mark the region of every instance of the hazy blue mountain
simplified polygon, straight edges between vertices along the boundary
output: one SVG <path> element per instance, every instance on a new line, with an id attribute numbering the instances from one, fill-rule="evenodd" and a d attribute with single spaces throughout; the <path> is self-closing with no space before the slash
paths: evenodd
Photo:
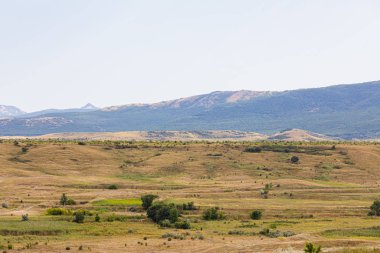
<path id="1" fill-rule="evenodd" d="M 349 85 L 340 85 L 323 88 L 307 89 L 279 92 L 234 91 L 218 92 L 170 101 L 152 104 L 138 104 L 110 107 L 88 112 L 47 113 L 36 117 L 18 118 L 10 120 L 0 120 L 0 135 L 33 135 L 57 132 L 93 132 L 143 130 L 149 131 L 172 130 L 235 130 L 256 132 L 269 134 L 286 129 L 297 128 L 332 136 L 349 139 L 356 138 L 372 138 L 380 136 L 380 81 Z"/>
<path id="2" fill-rule="evenodd" d="M 7 118 L 17 116 L 24 114 L 26 113 L 24 112 L 18 108 L 14 106 L 0 105 L 0 118 Z"/>
<path id="3" fill-rule="evenodd" d="M 48 114 L 57 114 L 73 112 L 85 112 L 94 111 L 99 109 L 100 108 L 96 107 L 90 103 L 89 103 L 84 106 L 79 108 L 61 109 L 49 109 L 33 112 L 29 113 L 25 113 L 21 115 L 18 116 L 24 118 L 29 118 L 43 115 Z"/>

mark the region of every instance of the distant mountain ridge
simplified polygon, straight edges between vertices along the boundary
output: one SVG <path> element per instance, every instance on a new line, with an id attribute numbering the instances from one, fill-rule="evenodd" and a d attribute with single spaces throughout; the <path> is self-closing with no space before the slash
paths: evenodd
<path id="1" fill-rule="evenodd" d="M 14 106 L 0 105 L 0 118 L 6 118 L 18 116 L 26 113 L 22 111 L 22 110 Z"/>
<path id="2" fill-rule="evenodd" d="M 22 115 L 17 115 L 18 117 L 27 118 L 39 116 L 47 114 L 57 114 L 75 112 L 85 112 L 94 111 L 99 109 L 100 108 L 96 107 L 90 103 L 89 103 L 84 106 L 79 108 L 61 109 L 48 109 L 34 112 L 21 114 Z"/>
<path id="3" fill-rule="evenodd" d="M 134 104 L 109 107 L 97 110 L 83 111 L 62 111 L 58 112 L 50 111 L 37 115 L 28 114 L 21 117 L 0 120 L 0 135 L 38 135 L 63 132 L 109 132 L 132 131 L 177 131 L 232 130 L 247 132 L 257 132 L 270 135 L 285 129 L 303 129 L 320 134 L 347 139 L 374 139 L 380 137 L 380 81 L 359 84 L 330 86 L 322 88 L 304 89 L 279 92 L 235 91 L 219 91 L 191 97 L 151 104 Z"/>

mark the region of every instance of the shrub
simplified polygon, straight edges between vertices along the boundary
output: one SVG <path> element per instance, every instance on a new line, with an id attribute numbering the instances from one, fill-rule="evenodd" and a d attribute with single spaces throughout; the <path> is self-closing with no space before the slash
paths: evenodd
<path id="1" fill-rule="evenodd" d="M 85 216 L 84 212 L 77 212 L 74 214 L 74 218 L 73 222 L 79 223 L 83 223 L 85 218 Z"/>
<path id="2" fill-rule="evenodd" d="M 65 193 L 63 193 L 60 199 L 60 204 L 63 205 L 74 205 L 77 203 L 72 199 L 68 198 Z"/>
<path id="3" fill-rule="evenodd" d="M 172 227 L 173 226 L 171 222 L 169 221 L 171 220 L 165 219 L 164 220 L 160 222 L 160 226 L 163 227 Z"/>
<path id="4" fill-rule="evenodd" d="M 23 214 L 21 218 L 22 218 L 22 221 L 29 221 L 29 217 L 28 214 Z"/>
<path id="5" fill-rule="evenodd" d="M 47 210 L 47 214 L 50 215 L 65 215 L 70 213 L 69 210 L 62 208 L 50 208 Z"/>
<path id="6" fill-rule="evenodd" d="M 96 214 L 95 217 L 95 222 L 100 222 L 100 218 L 99 214 Z"/>
<path id="7" fill-rule="evenodd" d="M 26 147 L 22 147 L 21 150 L 24 154 L 25 153 L 28 151 L 28 148 Z"/>
<path id="8" fill-rule="evenodd" d="M 312 243 L 308 242 L 307 242 L 305 246 L 304 251 L 306 253 L 320 253 L 321 251 L 321 246 L 314 246 Z"/>
<path id="9" fill-rule="evenodd" d="M 80 141 L 76 144 L 81 145 L 86 145 L 86 143 L 82 141 Z"/>
<path id="10" fill-rule="evenodd" d="M 111 214 L 111 215 L 107 217 L 107 222 L 111 222 L 118 221 L 123 222 L 127 221 L 127 216 L 123 215 L 121 215 Z"/>
<path id="11" fill-rule="evenodd" d="M 225 214 L 220 211 L 219 212 L 219 207 L 213 207 L 204 211 L 203 215 L 203 219 L 208 220 L 220 220 L 225 218 Z"/>
<path id="12" fill-rule="evenodd" d="M 161 202 L 154 204 L 148 208 L 147 212 L 147 216 L 155 222 L 158 223 L 166 219 L 173 223 L 177 221 L 179 216 L 179 213 L 177 209 L 174 204 L 168 204 Z"/>
<path id="13" fill-rule="evenodd" d="M 187 221 L 180 221 L 175 223 L 175 228 L 180 229 L 190 229 L 190 223 Z"/>
<path id="14" fill-rule="evenodd" d="M 8 204 L 4 202 L 3 204 L 2 202 L 2 208 L 9 208 Z"/>
<path id="15" fill-rule="evenodd" d="M 147 195 L 145 195 L 141 197 L 142 203 L 142 207 L 146 210 L 148 210 L 149 207 L 151 207 L 154 200 L 155 199 L 159 197 L 157 195 L 149 194 Z"/>
<path id="16" fill-rule="evenodd" d="M 243 151 L 247 152 L 254 153 L 259 153 L 263 150 L 259 147 L 248 147 Z"/>
<path id="17" fill-rule="evenodd" d="M 292 156 L 290 160 L 292 163 L 298 163 L 299 161 L 299 157 L 295 156 Z"/>
<path id="18" fill-rule="evenodd" d="M 184 203 L 181 205 L 177 205 L 177 208 L 180 210 L 190 211 L 193 210 L 197 210 L 196 205 L 195 207 L 194 202 L 187 202 L 189 203 Z"/>
<path id="19" fill-rule="evenodd" d="M 251 219 L 256 220 L 260 220 L 262 216 L 262 212 L 258 210 L 254 210 L 251 214 L 251 216 L 250 214 Z"/>
<path id="20" fill-rule="evenodd" d="M 375 200 L 377 201 L 374 201 L 372 205 L 370 207 L 370 212 L 367 214 L 370 216 L 380 216 L 380 200 Z"/>
<path id="21" fill-rule="evenodd" d="M 66 205 L 76 205 L 76 202 L 72 199 L 68 199 Z"/>
<path id="22" fill-rule="evenodd" d="M 114 184 L 109 185 L 107 188 L 113 190 L 114 190 L 118 189 L 118 185 Z"/>

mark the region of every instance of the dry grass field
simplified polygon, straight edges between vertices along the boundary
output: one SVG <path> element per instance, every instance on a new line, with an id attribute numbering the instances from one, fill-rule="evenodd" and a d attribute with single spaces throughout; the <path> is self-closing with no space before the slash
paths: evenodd
<path id="1" fill-rule="evenodd" d="M 380 218 L 366 216 L 374 200 L 380 200 L 380 146 L 375 143 L 229 142 L 129 142 L 91 141 L 80 143 L 68 141 L 3 140 L 0 144 L 0 202 L 7 206 L 0 208 L 0 246 L 4 252 L 220 252 L 302 252 L 306 241 L 322 246 L 323 252 L 364 252 L 368 251 L 350 251 L 346 248 L 371 248 L 380 247 Z M 190 221 L 191 229 L 164 228 L 151 221 L 141 207 L 140 197 L 146 194 L 154 194 L 160 196 L 156 201 L 179 204 L 194 202 L 196 210 L 182 212 L 180 219 Z M 202 218 L 203 211 L 216 205 L 225 215 L 225 219 L 208 221 Z M 84 223 L 73 223 L 73 211 L 86 210 Z M 59 202 L 63 193 L 76 201 L 75 205 L 61 206 Z M 68 212 L 62 215 L 48 215 L 48 208 L 58 207 Z M 254 210 L 262 210 L 262 219 L 253 221 L 249 214 Z M 261 152 L 246 152 L 246 147 L 261 147 Z M 298 156 L 299 162 L 291 163 L 291 156 Z M 23 214 L 28 214 L 29 220 L 23 222 L 21 218 Z M 96 214 L 100 217 L 100 222 L 95 221 Z"/>

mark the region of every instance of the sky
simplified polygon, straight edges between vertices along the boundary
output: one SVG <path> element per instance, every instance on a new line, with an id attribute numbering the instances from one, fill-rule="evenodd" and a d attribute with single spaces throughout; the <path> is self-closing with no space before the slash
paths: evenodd
<path id="1" fill-rule="evenodd" d="M 149 103 L 206 93 L 218 90 L 287 90 L 380 80 L 380 1 L 376 0 L 146 0 L 63 0 L 59 1 L 43 0 L 0 0 L 0 104 L 16 106 L 28 112 L 49 108 L 76 108 L 90 102 L 100 107 L 133 103 Z"/>

